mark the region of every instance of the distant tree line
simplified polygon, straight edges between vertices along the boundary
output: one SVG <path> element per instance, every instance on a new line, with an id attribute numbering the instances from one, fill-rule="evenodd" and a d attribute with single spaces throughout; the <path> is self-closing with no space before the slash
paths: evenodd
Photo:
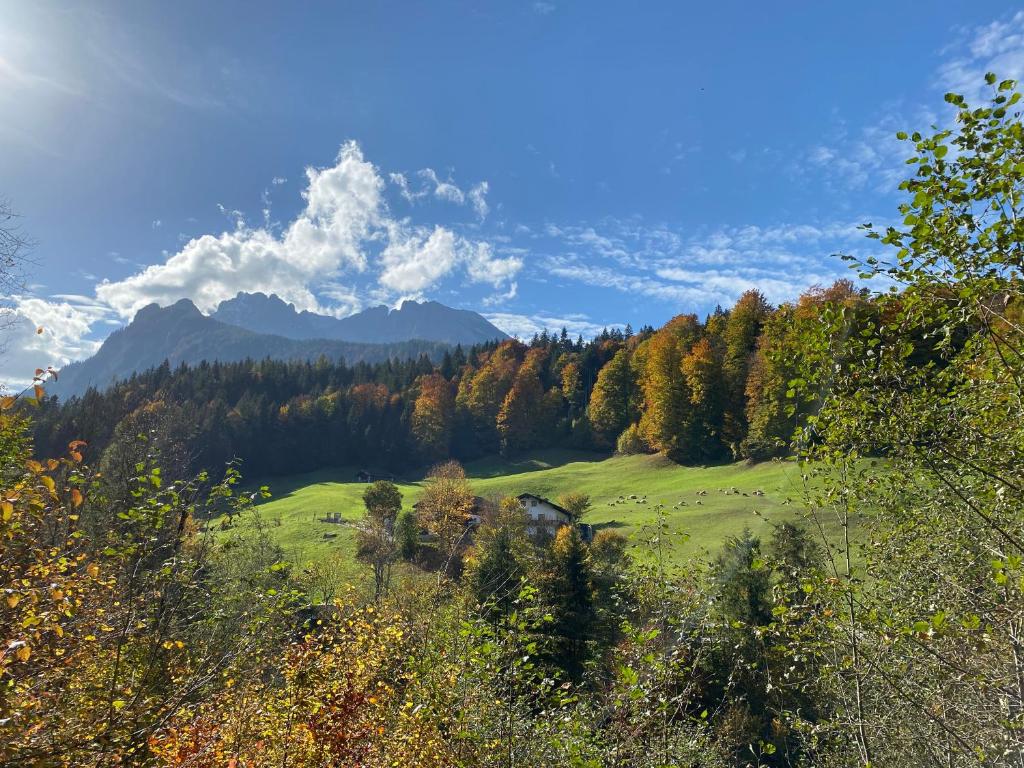
<path id="1" fill-rule="evenodd" d="M 71 439 L 86 439 L 95 456 L 124 438 L 134 443 L 140 433 L 148 438 L 151 450 L 180 454 L 191 471 L 241 459 L 249 477 L 357 463 L 399 469 L 453 457 L 463 461 L 500 452 L 509 456 L 535 448 L 562 446 L 629 453 L 659 452 L 680 463 L 706 463 L 739 458 L 763 459 L 786 453 L 801 417 L 815 408 L 815 396 L 794 396 L 794 380 L 820 347 L 824 314 L 841 309 L 849 315 L 843 336 L 870 311 L 871 301 L 845 279 L 826 289 L 813 288 L 792 303 L 773 308 L 759 291 L 747 291 L 730 310 L 717 309 L 701 322 L 695 314 L 678 315 L 659 329 L 605 331 L 591 341 L 543 332 L 527 343 L 513 340 L 446 352 L 437 365 L 427 358 L 350 366 L 322 358 L 316 362 L 251 361 L 157 368 L 134 375 L 104 391 L 93 390 L 63 403 L 47 400 L 35 419 L 35 442 L 40 456 L 56 452 Z"/>

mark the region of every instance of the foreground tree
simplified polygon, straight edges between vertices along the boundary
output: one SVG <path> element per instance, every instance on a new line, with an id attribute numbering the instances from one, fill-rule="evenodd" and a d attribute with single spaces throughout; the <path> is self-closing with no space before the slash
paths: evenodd
<path id="1" fill-rule="evenodd" d="M 1024 406 L 1024 283 L 1024 132 L 1015 83 L 990 77 L 992 103 L 975 108 L 955 93 L 945 97 L 956 109 L 956 127 L 930 136 L 899 134 L 913 146 L 901 225 L 868 232 L 891 250 L 892 258 L 870 257 L 858 264 L 864 275 L 886 278 L 895 288 L 881 297 L 877 319 L 847 340 L 842 358 L 853 363 L 830 366 L 830 386 L 814 430 L 821 437 L 809 454 L 822 462 L 824 485 L 812 496 L 820 522 L 839 526 L 846 542 L 830 563 L 829 597 L 834 619 L 820 621 L 814 629 L 833 643 L 827 680 L 836 705 L 832 734 L 848 742 L 851 758 L 862 765 L 1017 765 L 1024 748 L 1024 656 L 1020 629 L 1024 624 L 1021 564 L 1024 559 Z M 811 370 L 794 389 L 817 389 L 825 372 Z M 823 317 L 835 332 L 847 320 L 841 307 Z M 885 463 L 866 462 L 862 456 L 885 456 Z M 854 550 L 854 537 L 864 542 L 862 550 Z"/>
<path id="2" fill-rule="evenodd" d="M 587 551 L 575 526 L 563 526 L 557 532 L 543 563 L 541 579 L 541 598 L 550 609 L 552 620 L 547 630 L 550 636 L 548 654 L 551 662 L 573 679 L 580 679 L 587 661 L 593 657 L 597 616 L 594 605 L 593 577 Z"/>

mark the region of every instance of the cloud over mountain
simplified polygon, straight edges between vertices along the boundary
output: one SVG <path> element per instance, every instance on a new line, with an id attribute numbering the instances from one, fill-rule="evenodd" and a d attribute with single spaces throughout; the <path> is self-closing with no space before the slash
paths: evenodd
<path id="1" fill-rule="evenodd" d="M 164 259 L 120 280 L 103 280 L 96 285 L 94 297 L 77 296 L 55 301 L 36 297 L 11 297 L 13 323 L 1 335 L 9 351 L 0 378 L 23 380 L 23 371 L 50 365 L 58 366 L 92 353 L 99 343 L 88 339 L 99 323 L 121 324 L 150 303 L 166 306 L 187 298 L 205 313 L 241 292 L 276 294 L 299 309 L 342 316 L 358 309 L 362 302 L 352 285 L 357 278 L 374 301 L 394 304 L 404 298 L 419 298 L 450 276 L 495 290 L 497 296 L 515 294 L 515 280 L 524 263 L 520 255 L 499 255 L 488 241 L 464 235 L 451 226 L 416 224 L 411 218 L 396 216 L 387 202 L 385 177 L 353 140 L 342 145 L 333 166 L 307 168 L 302 210 L 283 227 L 273 226 L 265 214 L 261 225 L 252 225 L 237 213 L 233 229 L 193 237 Z M 428 169 L 420 174 L 432 199 L 470 207 L 480 221 L 488 214 L 486 181 L 465 191 Z M 43 335 L 34 334 L 40 324 L 45 330 Z"/>

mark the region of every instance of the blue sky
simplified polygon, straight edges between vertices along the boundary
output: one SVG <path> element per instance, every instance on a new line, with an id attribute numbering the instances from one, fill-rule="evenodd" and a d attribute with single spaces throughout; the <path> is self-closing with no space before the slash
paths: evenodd
<path id="1" fill-rule="evenodd" d="M 510 332 L 526 335 L 543 326 L 591 334 L 604 325 L 660 323 L 681 312 L 706 312 L 755 286 L 777 303 L 848 272 L 831 254 L 868 249 L 855 225 L 893 217 L 906 150 L 893 135 L 950 119 L 941 95 L 951 89 L 979 97 L 985 70 L 1015 78 L 1024 73 L 1024 15 L 1013 2 L 911 2 L 809 3 L 390 2 L 372 3 L 65 3 L 0 1 L 0 191 L 36 244 L 27 289 L 6 299 L 17 311 L 0 377 L 85 356 L 143 305 L 189 297 L 206 311 L 238 291 L 275 291 L 301 308 L 343 314 L 375 304 L 424 297 L 479 311 Z"/>

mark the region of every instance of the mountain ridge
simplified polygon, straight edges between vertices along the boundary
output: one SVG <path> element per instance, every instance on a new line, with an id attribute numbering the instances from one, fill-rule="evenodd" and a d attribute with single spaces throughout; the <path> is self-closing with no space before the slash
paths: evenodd
<path id="1" fill-rule="evenodd" d="M 293 304 L 287 303 L 274 294 L 240 292 L 234 298 L 223 301 L 210 316 L 219 321 L 260 333 L 268 333 L 294 339 L 326 339 L 366 343 L 388 343 L 417 340 L 469 346 L 489 341 L 507 339 L 507 335 L 476 312 L 452 308 L 435 301 L 405 301 L 395 310 L 381 304 L 344 318 L 297 310 Z"/>
<path id="2" fill-rule="evenodd" d="M 407 302 L 393 311 L 382 305 L 343 319 L 301 311 L 274 295 L 240 293 L 234 298 L 221 303 L 212 315 L 204 315 L 189 299 L 182 299 L 165 308 L 153 303 L 139 310 L 129 324 L 111 334 L 91 358 L 64 366 L 57 381 L 48 386 L 48 392 L 62 399 L 84 393 L 90 388 L 100 389 L 167 361 L 172 367 L 209 362 L 235 362 L 246 359 L 315 360 L 322 356 L 351 364 L 417 357 L 424 354 L 438 361 L 446 350 L 459 344 L 466 346 L 509 338 L 479 314 L 466 310 L 456 310 L 435 302 Z"/>

